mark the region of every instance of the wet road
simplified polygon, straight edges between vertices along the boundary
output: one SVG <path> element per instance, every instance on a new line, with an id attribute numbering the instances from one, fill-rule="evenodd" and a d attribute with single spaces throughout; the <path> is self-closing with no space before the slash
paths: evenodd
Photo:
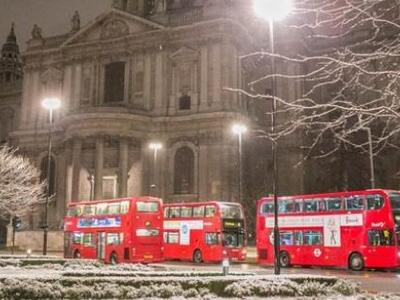
<path id="1" fill-rule="evenodd" d="M 282 274 L 306 274 L 332 276 L 345 279 L 349 279 L 360 283 L 362 288 L 370 292 L 383 292 L 400 293 L 400 270 L 396 272 L 392 271 L 383 271 L 369 270 L 360 272 L 356 272 L 342 269 L 325 269 L 313 267 L 314 268 L 301 268 L 294 267 L 290 268 L 282 269 Z M 221 271 L 221 265 L 215 264 L 204 264 L 198 265 L 187 262 L 172 261 L 159 264 L 172 270 L 184 270 L 188 271 L 192 270 L 211 271 Z M 249 264 L 245 263 L 241 264 L 237 263 L 230 266 L 230 270 L 239 272 L 240 271 L 255 273 L 259 275 L 271 275 L 274 273 L 274 269 L 270 267 L 261 267 L 255 264 Z"/>

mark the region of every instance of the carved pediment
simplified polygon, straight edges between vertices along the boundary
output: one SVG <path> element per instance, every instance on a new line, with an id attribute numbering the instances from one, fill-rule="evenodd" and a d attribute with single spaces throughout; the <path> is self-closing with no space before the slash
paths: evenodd
<path id="1" fill-rule="evenodd" d="M 178 62 L 187 62 L 194 61 L 198 60 L 199 56 L 199 51 L 196 50 L 188 47 L 183 46 L 185 47 L 182 47 L 170 55 L 171 60 L 172 60 L 177 63 Z"/>
<path id="2" fill-rule="evenodd" d="M 158 24 L 148 20 L 132 14 L 114 9 L 98 17 L 73 35 L 69 39 L 63 43 L 63 46 L 78 44 L 103 40 L 112 39 L 129 35 L 162 29 L 164 29 L 164 26 Z"/>

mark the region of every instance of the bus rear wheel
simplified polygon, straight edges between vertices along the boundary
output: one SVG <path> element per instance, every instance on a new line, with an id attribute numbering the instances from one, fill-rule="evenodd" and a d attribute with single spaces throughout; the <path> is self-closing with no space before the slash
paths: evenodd
<path id="1" fill-rule="evenodd" d="M 357 271 L 361 271 L 364 267 L 364 261 L 362 257 L 359 253 L 354 253 L 350 256 L 349 261 L 349 268 L 352 270 Z"/>
<path id="2" fill-rule="evenodd" d="M 194 252 L 193 257 L 193 262 L 196 263 L 201 263 L 203 259 L 202 258 L 202 254 L 200 250 L 198 249 L 197 248 Z"/>
<path id="3" fill-rule="evenodd" d="M 118 264 L 118 258 L 116 253 L 115 252 L 112 252 L 111 256 L 110 254 L 110 264 L 114 265 Z"/>
<path id="4" fill-rule="evenodd" d="M 283 251 L 281 252 L 280 253 L 279 259 L 280 263 L 280 266 L 286 268 L 286 267 L 290 267 L 290 257 L 288 253 L 289 252 Z"/>
<path id="5" fill-rule="evenodd" d="M 73 255 L 73 258 L 78 259 L 82 258 L 81 257 L 80 252 L 77 250 L 76 250 Z"/>

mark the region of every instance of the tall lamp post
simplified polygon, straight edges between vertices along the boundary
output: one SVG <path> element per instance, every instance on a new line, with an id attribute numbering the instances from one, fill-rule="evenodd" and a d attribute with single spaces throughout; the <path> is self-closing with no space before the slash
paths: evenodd
<path id="1" fill-rule="evenodd" d="M 154 189 L 157 187 L 156 182 L 156 173 L 157 157 L 158 151 L 162 149 L 162 144 L 159 142 L 153 142 L 149 144 L 149 147 L 152 151 L 153 149 L 153 179 L 152 177 L 153 184 L 152 182 L 151 187 L 154 187 Z M 157 195 L 157 191 L 154 191 L 155 195 Z"/>
<path id="2" fill-rule="evenodd" d="M 53 115 L 53 110 L 58 109 L 61 105 L 61 101 L 57 98 L 47 98 L 42 101 L 42 106 L 49 111 L 49 121 L 48 144 L 48 149 L 47 172 L 47 188 L 46 192 L 45 211 L 45 222 L 43 228 L 44 229 L 43 236 L 43 255 L 47 254 L 48 227 L 48 205 L 50 194 L 50 181 L 51 163 L 52 141 L 52 137 Z"/>
<path id="3" fill-rule="evenodd" d="M 268 21 L 269 25 L 269 34 L 271 58 L 272 85 L 271 94 L 273 100 L 272 107 L 272 115 L 271 134 L 274 136 L 276 124 L 276 110 L 277 106 L 276 93 L 276 80 L 275 76 L 276 70 L 274 53 L 275 55 L 274 40 L 274 22 L 282 19 L 289 14 L 292 8 L 292 0 L 254 0 L 254 9 L 256 14 Z M 272 140 L 272 147 L 273 174 L 272 179 L 273 192 L 274 208 L 274 227 L 273 231 L 274 235 L 274 275 L 280 275 L 280 253 L 279 242 L 280 244 L 278 221 L 278 203 L 277 199 L 278 191 L 278 185 L 277 180 L 278 176 L 277 153 L 277 145 L 275 140 Z"/>
<path id="4" fill-rule="evenodd" d="M 232 131 L 234 134 L 238 136 L 238 156 L 239 182 L 238 197 L 239 203 L 242 203 L 242 190 L 243 192 L 242 185 L 242 134 L 246 133 L 247 129 L 246 125 L 239 123 L 232 125 Z"/>

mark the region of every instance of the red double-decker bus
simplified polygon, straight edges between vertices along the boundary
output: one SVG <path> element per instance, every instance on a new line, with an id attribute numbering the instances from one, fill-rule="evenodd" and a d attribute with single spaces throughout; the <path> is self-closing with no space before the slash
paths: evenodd
<path id="1" fill-rule="evenodd" d="M 228 202 L 198 202 L 194 203 L 166 204 L 164 207 L 164 255 L 165 259 L 191 260 L 196 263 L 205 262 L 216 262 L 221 261 L 225 258 L 240 261 L 245 259 L 246 255 L 246 231 L 243 211 L 240 204 Z"/>
<path id="2" fill-rule="evenodd" d="M 163 220 L 162 211 L 162 200 L 157 198 L 149 197 L 137 197 L 131 198 L 84 202 L 71 203 L 68 208 L 68 212 L 65 218 L 64 229 L 64 256 L 67 258 L 82 258 L 99 259 L 112 264 L 123 262 L 153 262 L 162 260 L 162 224 Z"/>
<path id="3" fill-rule="evenodd" d="M 278 208 L 280 239 L 280 263 L 284 268 L 293 265 L 307 265 L 348 267 L 353 270 L 361 270 L 365 268 L 398 268 L 400 264 L 400 192 L 380 189 L 371 189 L 371 190 L 282 197 L 278 197 Z M 272 198 L 263 198 L 258 201 L 257 210 L 257 241 L 258 263 L 266 265 L 273 264 L 274 258 L 273 233 L 274 217 L 274 206 Z"/>

